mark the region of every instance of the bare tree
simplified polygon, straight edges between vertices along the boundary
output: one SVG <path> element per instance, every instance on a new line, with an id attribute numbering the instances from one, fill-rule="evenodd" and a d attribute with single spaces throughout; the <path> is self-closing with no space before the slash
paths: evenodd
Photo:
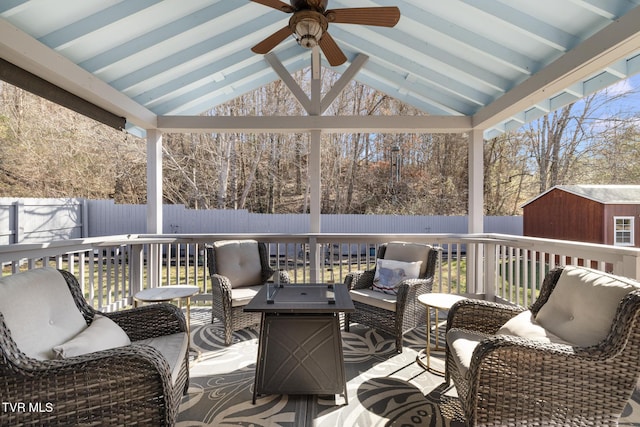
<path id="1" fill-rule="evenodd" d="M 520 140 L 515 133 L 507 133 L 486 142 L 484 152 L 484 189 L 485 215 L 515 215 L 520 214 L 520 205 L 524 199 L 535 195 L 537 188 L 532 188 L 533 180 L 528 164 L 528 159 L 523 152 Z"/>
<path id="2" fill-rule="evenodd" d="M 565 184 L 581 181 L 583 177 L 587 177 L 588 173 L 581 169 L 579 165 L 588 163 L 590 157 L 594 156 L 599 151 L 599 145 L 606 137 L 605 129 L 602 125 L 603 119 L 608 121 L 617 120 L 614 116 L 620 117 L 620 111 L 614 113 L 610 110 L 620 100 L 630 95 L 631 91 L 623 91 L 605 90 L 589 96 L 580 101 L 570 104 L 539 119 L 528 125 L 523 136 L 523 141 L 536 167 L 538 182 L 538 191 L 543 192 L 556 185 Z"/>

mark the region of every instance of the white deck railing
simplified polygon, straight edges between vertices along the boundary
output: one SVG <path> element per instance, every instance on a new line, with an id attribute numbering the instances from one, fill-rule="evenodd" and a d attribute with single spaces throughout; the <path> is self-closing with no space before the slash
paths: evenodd
<path id="1" fill-rule="evenodd" d="M 429 243 L 440 251 L 433 292 L 448 292 L 488 299 L 528 305 L 535 300 L 543 277 L 548 270 L 558 265 L 585 265 L 640 280 L 640 249 L 494 234 L 457 235 L 433 234 L 246 234 L 225 235 L 221 234 L 173 235 L 131 235 L 57 241 L 44 244 L 21 244 L 0 246 L 0 261 L 3 275 L 47 265 L 72 271 L 79 279 L 87 299 L 97 310 L 113 311 L 132 304 L 132 296 L 141 289 L 168 284 L 187 283 L 200 285 L 202 292 L 197 299 L 206 300 L 210 291 L 205 246 L 217 240 L 253 238 L 268 243 L 272 267 L 287 270 L 294 283 L 315 282 L 342 282 L 349 271 L 374 267 L 377 247 L 382 243 L 396 240 Z"/>

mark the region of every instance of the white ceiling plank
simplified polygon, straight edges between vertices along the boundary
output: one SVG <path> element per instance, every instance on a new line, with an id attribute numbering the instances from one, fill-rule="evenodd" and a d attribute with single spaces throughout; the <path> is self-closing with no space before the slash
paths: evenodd
<path id="1" fill-rule="evenodd" d="M 153 110 L 160 115 L 175 114 L 198 114 L 209 109 L 214 107 L 219 104 L 212 104 L 203 110 L 197 111 L 192 110 L 194 105 L 201 105 L 204 99 L 208 97 L 213 97 L 213 92 L 228 88 L 233 95 L 231 98 L 236 97 L 246 92 L 236 90 L 237 86 L 248 80 L 256 80 L 255 84 L 251 85 L 252 89 L 256 89 L 267 83 L 277 79 L 277 75 L 273 70 L 265 61 L 259 60 L 237 70 L 220 82 L 210 81 L 201 85 L 197 85 L 187 92 L 174 97 L 167 101 L 153 106 Z M 280 53 L 280 59 L 285 64 L 300 57 L 300 50 L 293 48 Z M 262 76 L 269 76 L 266 80 Z"/>
<path id="2" fill-rule="evenodd" d="M 26 8 L 29 0 L 4 0 L 0 5 L 0 13 L 4 16 L 10 16 L 17 13 L 22 10 Z"/>
<path id="3" fill-rule="evenodd" d="M 238 79 L 233 85 L 222 86 L 219 90 L 213 93 L 207 93 L 187 105 L 183 106 L 176 114 L 187 115 L 197 115 L 205 113 L 211 110 L 216 106 L 221 105 L 234 99 L 241 95 L 258 89 L 276 80 L 277 76 L 270 67 L 268 67 L 252 76 L 249 75 L 242 79 Z M 295 56 L 292 61 L 286 63 L 287 69 L 292 73 L 303 69 L 309 66 L 309 60 L 305 57 Z"/>
<path id="4" fill-rule="evenodd" d="M 223 59 L 214 63 L 209 63 L 202 67 L 180 75 L 163 83 L 154 86 L 150 89 L 139 94 L 134 97 L 135 101 L 152 109 L 152 105 L 156 105 L 168 101 L 168 97 L 184 92 L 191 86 L 200 82 L 214 82 L 224 84 L 227 75 L 235 74 L 238 69 L 238 64 L 245 64 L 262 62 L 261 58 L 256 58 L 252 52 L 248 51 L 241 51 L 228 56 Z M 253 57 L 256 61 L 246 61 Z"/>
<path id="5" fill-rule="evenodd" d="M 155 60 L 150 60 L 145 66 L 140 68 L 109 82 L 113 86 L 119 90 L 126 91 L 132 87 L 165 71 L 189 62 L 201 56 L 215 52 L 215 46 L 225 46 L 238 40 L 246 36 L 246 32 L 242 28 L 237 30 L 226 32 L 206 39 L 198 43 L 175 52 L 175 53 L 161 57 Z M 244 50 L 248 56 L 252 53 L 248 47 Z M 259 24 L 267 22 L 264 18 L 257 20 Z"/>
<path id="6" fill-rule="evenodd" d="M 425 43 L 412 37 L 396 32 L 392 32 L 387 35 L 388 39 L 394 42 L 399 46 L 398 51 L 410 58 L 413 56 L 418 57 L 430 58 L 431 66 L 438 70 L 438 62 L 445 65 L 439 69 L 443 70 L 452 69 L 464 74 L 470 78 L 476 80 L 483 84 L 499 90 L 504 90 L 508 85 L 505 79 L 476 64 L 469 61 L 459 52 L 455 52 L 448 49 L 444 49 L 429 43 Z M 366 37 L 361 37 L 359 42 L 352 42 L 358 39 L 353 35 L 348 39 L 352 45 L 360 48 L 364 48 L 363 51 L 370 50 L 377 50 L 380 48 L 374 44 Z M 365 31 L 359 31 L 362 35 Z M 338 34 L 345 34 L 341 32 Z"/>
<path id="7" fill-rule="evenodd" d="M 398 45 L 398 49 L 394 51 L 377 46 L 365 37 L 338 29 L 332 29 L 332 35 L 338 40 L 338 44 L 343 41 L 352 46 L 356 51 L 360 51 L 371 57 L 375 57 L 382 61 L 402 67 L 408 71 L 418 75 L 422 72 L 427 72 L 432 69 L 446 75 L 452 70 L 468 79 L 467 83 L 471 86 L 477 85 L 499 91 L 506 91 L 510 84 L 508 80 L 470 63 L 463 58 L 457 57 L 452 53 L 431 45 L 417 41 L 408 41 L 399 37 L 394 40 Z"/>
<path id="8" fill-rule="evenodd" d="M 160 27 L 136 36 L 132 37 L 123 44 L 117 45 L 108 50 L 83 61 L 79 65 L 91 72 L 97 73 L 110 66 L 132 56 L 161 42 L 176 36 L 194 27 L 207 23 L 209 20 L 216 19 L 238 8 L 228 1 L 219 1 L 210 6 L 189 15 L 180 18 L 171 23 L 171 25 L 164 25 Z"/>
<path id="9" fill-rule="evenodd" d="M 586 40 L 575 48 L 489 105 L 480 109 L 473 117 L 474 127 L 488 128 L 509 117 L 544 99 L 552 97 L 567 87 L 592 76 L 610 64 L 619 60 L 640 50 L 640 5 L 616 21 Z"/>
<path id="10" fill-rule="evenodd" d="M 420 26 L 426 26 L 430 29 L 441 33 L 449 38 L 453 41 L 466 45 L 468 49 L 472 50 L 492 61 L 498 61 L 506 67 L 510 67 L 521 73 L 528 75 L 540 68 L 540 64 L 533 60 L 528 56 L 510 49 L 499 43 L 455 23 L 438 16 L 431 14 L 420 8 L 405 2 L 402 6 L 402 13 L 404 18 L 414 21 Z"/>
<path id="11" fill-rule="evenodd" d="M 561 0 L 552 9 L 555 0 L 450 0 L 430 3 L 423 0 L 331 0 L 330 7 L 399 6 L 402 15 L 396 27 L 331 24 L 329 30 L 347 57 L 347 64 L 330 69 L 345 74 L 362 53 L 370 58 L 355 76 L 358 81 L 431 115 L 474 115 L 474 123 L 493 132 L 530 118 L 545 110 L 585 96 L 587 92 L 640 72 L 640 51 L 610 55 L 606 43 L 620 44 L 620 36 L 605 37 L 578 56 L 580 43 L 615 22 L 623 22 L 640 4 L 640 0 Z M 141 0 L 137 3 L 124 0 L 94 0 L 85 3 L 74 0 L 3 0 L 0 4 L 0 21 L 7 21 L 52 50 L 41 57 L 11 40 L 0 51 L 0 57 L 23 63 L 65 89 L 131 121 L 150 126 L 157 115 L 198 114 L 279 78 L 276 72 L 249 48 L 281 27 L 291 16 L 248 0 Z M 309 54 L 288 38 L 272 50 L 290 74 L 309 65 Z M 93 74 L 66 73 L 66 65 L 59 65 L 60 57 L 86 68 Z M 328 97 L 322 107 L 331 111 Z M 505 107 L 505 113 L 496 113 L 496 107 Z M 584 59 L 593 54 L 596 59 Z"/>
<path id="12" fill-rule="evenodd" d="M 387 81 L 398 88 L 390 95 L 394 96 L 398 93 L 411 93 L 417 96 L 425 95 L 432 102 L 450 114 L 457 115 L 468 115 L 475 111 L 476 104 L 469 102 L 465 99 L 448 94 L 439 87 L 429 86 L 424 85 L 420 78 L 413 81 L 407 81 L 406 76 L 395 73 L 383 72 L 379 64 L 372 63 L 367 65 L 361 74 L 366 76 L 373 82 L 377 80 L 380 82 Z M 375 87 L 379 87 L 381 83 L 375 83 Z M 356 79 L 361 80 L 360 75 Z"/>
<path id="13" fill-rule="evenodd" d="M 156 114 L 121 93 L 61 55 L 47 47 L 5 20 L 0 19 L 0 57 L 25 70 L 100 107 L 117 115 L 126 117 L 127 121 L 143 128 L 155 128 L 157 121 Z"/>
<path id="14" fill-rule="evenodd" d="M 579 6 L 605 18 L 611 20 L 615 19 L 617 13 L 620 9 L 619 5 L 621 1 L 626 1 L 624 0 L 608 0 L 605 2 L 597 0 L 568 0 Z"/>
<path id="15" fill-rule="evenodd" d="M 161 0 L 138 0 L 134 2 L 129 1 L 113 5 L 92 15 L 45 35 L 39 38 L 39 41 L 54 49 L 61 49 L 67 44 L 92 32 L 109 25 L 115 21 L 128 17 L 130 15 L 152 6 Z"/>
<path id="16" fill-rule="evenodd" d="M 543 21 L 521 12 L 507 4 L 507 2 L 501 3 L 493 1 L 479 0 L 461 0 L 470 5 L 502 20 L 518 31 L 523 32 L 557 50 L 563 52 L 568 50 L 577 44 L 577 38 L 559 28 L 554 27 Z"/>

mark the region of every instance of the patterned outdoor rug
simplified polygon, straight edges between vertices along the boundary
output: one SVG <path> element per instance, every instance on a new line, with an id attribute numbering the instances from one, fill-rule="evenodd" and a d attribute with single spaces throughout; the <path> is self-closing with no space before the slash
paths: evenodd
<path id="1" fill-rule="evenodd" d="M 342 333 L 349 402 L 346 406 L 341 396 L 266 395 L 258 397 L 256 404 L 252 404 L 252 398 L 258 336 L 258 330 L 248 329 L 235 333 L 233 345 L 224 347 L 222 327 L 219 323 L 210 324 L 210 310 L 198 308 L 192 310 L 192 346 L 200 351 L 200 358 L 191 367 L 189 393 L 182 400 L 177 426 L 225 426 L 238 425 L 258 427 L 267 426 L 312 426 L 316 427 L 355 426 L 369 427 L 402 426 L 458 427 L 464 425 L 462 412 L 454 388 L 444 386 L 442 377 L 428 373 L 415 363 L 416 353 L 425 346 L 425 328 L 419 328 L 405 335 L 403 354 L 396 354 L 393 339 L 368 328 L 352 325 L 350 333 Z M 620 426 L 640 426 L 640 393 L 636 392 L 635 398 L 626 408 Z M 440 361 L 435 360 L 436 367 L 443 367 Z"/>
<path id="2" fill-rule="evenodd" d="M 205 317 L 210 315 L 210 311 L 202 314 L 202 325 L 192 316 L 192 346 L 200 351 L 200 358 L 191 366 L 189 394 L 183 398 L 177 426 L 218 426 L 233 425 L 256 426 L 315 426 L 319 427 L 352 426 L 374 427 L 379 426 L 463 426 L 462 413 L 454 390 L 444 387 L 442 377 L 429 374 L 415 363 L 416 353 L 424 346 L 425 338 L 424 327 L 405 335 L 405 351 L 396 355 L 394 340 L 373 330 L 353 325 L 349 333 L 342 332 L 349 403 L 345 405 L 342 396 L 267 395 L 258 397 L 256 404 L 252 404 L 254 373 L 257 352 L 258 330 L 246 329 L 235 334 L 233 345 L 224 347 L 222 326 L 218 323 L 210 324 Z M 195 318 L 199 315 L 197 308 Z"/>

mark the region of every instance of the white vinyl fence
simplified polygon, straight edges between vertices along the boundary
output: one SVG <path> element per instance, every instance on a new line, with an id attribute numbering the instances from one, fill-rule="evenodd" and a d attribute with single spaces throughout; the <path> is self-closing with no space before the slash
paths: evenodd
<path id="1" fill-rule="evenodd" d="M 146 233 L 146 205 L 119 205 L 110 200 L 0 198 L 0 244 L 25 243 L 40 243 L 57 240 Z M 252 233 L 283 233 L 292 234 L 309 232 L 309 214 L 257 214 L 242 210 L 200 210 L 188 209 L 181 205 L 163 205 L 164 234 Z M 467 216 L 408 216 L 386 215 L 321 215 L 322 233 L 443 233 L 462 234 L 467 233 Z M 506 217 L 485 217 L 484 229 L 486 233 L 508 234 L 518 236 L 522 235 L 522 216 Z"/>

